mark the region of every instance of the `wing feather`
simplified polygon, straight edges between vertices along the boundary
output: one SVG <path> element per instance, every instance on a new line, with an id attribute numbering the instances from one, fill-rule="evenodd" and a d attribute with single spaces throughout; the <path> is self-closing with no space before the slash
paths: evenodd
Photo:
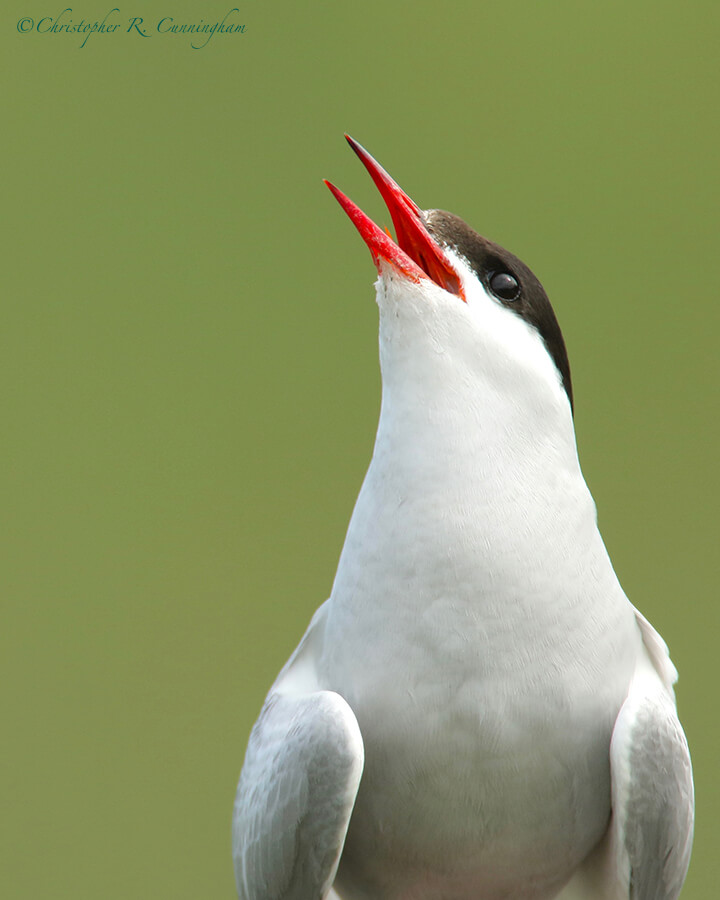
<path id="1" fill-rule="evenodd" d="M 320 900 L 326 896 L 334 879 L 361 776 L 363 763 L 363 744 L 355 716 L 344 699 L 332 691 L 317 691 L 304 696 L 290 696 L 279 692 L 271 693 L 251 734 L 236 797 L 233 821 L 233 849 L 239 900 Z"/>
<path id="2" fill-rule="evenodd" d="M 616 879 L 624 884 L 629 900 L 677 900 L 688 869 L 693 834 L 694 794 L 690 754 L 685 736 L 677 716 L 672 686 L 674 671 L 664 644 L 646 620 L 639 619 L 645 645 L 645 652 L 615 726 L 610 749 L 613 806 L 612 835 L 613 858 Z"/>

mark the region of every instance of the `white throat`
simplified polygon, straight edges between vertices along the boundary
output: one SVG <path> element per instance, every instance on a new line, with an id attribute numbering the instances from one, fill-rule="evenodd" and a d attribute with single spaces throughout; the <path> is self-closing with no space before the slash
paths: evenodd
<path id="1" fill-rule="evenodd" d="M 583 557 L 583 540 L 588 554 L 604 553 L 596 527 L 595 508 L 580 471 L 569 403 L 556 370 L 538 334 L 522 320 L 487 297 L 477 281 L 467 289 L 467 304 L 425 280 L 416 285 L 385 270 L 377 282 L 380 317 L 380 354 L 383 379 L 382 407 L 373 457 L 350 524 L 333 591 L 340 603 L 384 603 L 383 597 L 372 597 L 371 584 L 383 592 L 415 593 L 418 604 L 429 601 L 433 583 L 456 586 L 458 604 L 476 602 L 472 596 L 462 597 L 463 589 L 476 590 L 479 571 L 502 596 L 527 595 L 538 582 L 573 583 L 568 567 Z"/>

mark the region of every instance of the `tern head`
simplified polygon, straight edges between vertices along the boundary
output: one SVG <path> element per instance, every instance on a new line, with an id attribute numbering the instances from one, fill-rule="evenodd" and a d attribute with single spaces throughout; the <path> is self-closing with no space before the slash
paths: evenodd
<path id="1" fill-rule="evenodd" d="M 361 145 L 346 134 L 348 142 L 367 169 L 387 205 L 396 233 L 395 241 L 334 185 L 326 183 L 369 247 L 379 275 L 376 285 L 380 317 L 380 349 L 384 396 L 388 389 L 414 390 L 417 399 L 432 406 L 445 403 L 467 410 L 502 412 L 501 418 L 562 422 L 572 431 L 572 390 L 568 358 L 559 325 L 545 291 L 531 270 L 511 253 L 476 233 L 460 217 L 441 210 L 422 210 Z"/>

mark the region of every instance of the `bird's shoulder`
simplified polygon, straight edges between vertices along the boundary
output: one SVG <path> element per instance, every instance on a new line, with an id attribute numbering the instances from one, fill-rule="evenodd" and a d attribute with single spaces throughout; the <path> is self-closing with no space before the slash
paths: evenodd
<path id="1" fill-rule="evenodd" d="M 233 819 L 233 853 L 240 900 L 294 900 L 310 896 L 323 896 L 334 878 L 363 768 L 364 748 L 356 718 L 346 701 L 334 691 L 320 689 L 314 674 L 313 654 L 324 614 L 321 606 L 301 642 L 276 681 L 251 732 L 236 795 Z"/>

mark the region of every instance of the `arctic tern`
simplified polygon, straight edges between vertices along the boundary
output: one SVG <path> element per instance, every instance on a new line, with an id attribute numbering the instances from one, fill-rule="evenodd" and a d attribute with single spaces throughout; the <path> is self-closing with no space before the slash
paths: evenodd
<path id="1" fill-rule="evenodd" d="M 363 147 L 347 137 L 387 204 L 397 234 L 394 240 L 333 185 L 329 187 L 364 239 L 376 264 L 382 403 L 373 456 L 350 522 L 331 593 L 272 687 L 250 737 L 235 802 L 232 845 L 240 900 L 639 900 L 676 900 L 687 872 L 693 831 L 693 784 L 688 746 L 676 714 L 673 686 L 677 676 L 662 638 L 624 596 L 597 527 L 595 506 L 581 473 L 576 448 L 570 368 L 560 328 L 542 285 L 525 264 L 448 212 L 420 209 Z"/>

